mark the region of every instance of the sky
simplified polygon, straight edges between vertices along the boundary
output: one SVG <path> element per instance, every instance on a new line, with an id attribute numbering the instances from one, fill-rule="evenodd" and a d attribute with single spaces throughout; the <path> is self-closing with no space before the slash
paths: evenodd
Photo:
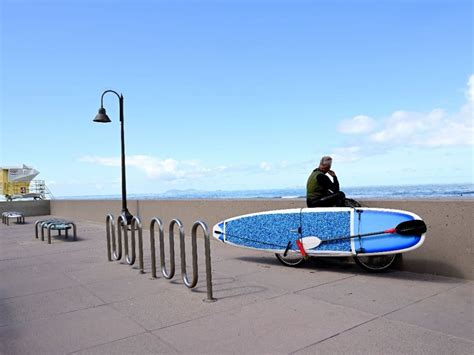
<path id="1" fill-rule="evenodd" d="M 240 0 L 160 0 L 0 0 L 0 166 L 30 165 L 37 169 L 55 196 L 107 195 L 120 193 L 120 128 L 117 96 L 107 93 L 103 102 L 112 124 L 93 124 L 103 90 L 112 89 L 123 94 L 128 193 L 159 193 L 172 189 L 235 190 L 303 187 L 322 155 L 333 155 L 333 167 L 343 187 L 382 185 L 473 183 L 473 108 L 474 102 L 473 1 L 354 0 L 350 1 Z"/>

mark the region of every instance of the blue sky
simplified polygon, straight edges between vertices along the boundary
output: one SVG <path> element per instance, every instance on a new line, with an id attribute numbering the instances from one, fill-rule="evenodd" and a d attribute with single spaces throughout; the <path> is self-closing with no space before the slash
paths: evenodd
<path id="1" fill-rule="evenodd" d="M 120 194 L 118 99 L 106 95 L 104 105 L 113 122 L 107 125 L 93 124 L 103 90 L 114 89 L 125 96 L 125 114 L 128 192 L 133 193 L 155 193 L 173 189 L 225 190 L 302 187 L 321 155 L 331 154 L 342 186 L 473 182 L 473 16 L 472 1 L 243 1 L 136 1 L 77 0 L 59 1 L 1 0 L 1 26 L 0 165 L 32 164 L 57 196 Z"/>

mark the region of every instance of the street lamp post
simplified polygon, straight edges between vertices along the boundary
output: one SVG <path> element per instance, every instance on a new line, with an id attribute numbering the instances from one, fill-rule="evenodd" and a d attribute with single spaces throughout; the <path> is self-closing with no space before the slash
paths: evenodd
<path id="1" fill-rule="evenodd" d="M 122 195 L 122 215 L 124 215 L 127 221 L 127 224 L 130 224 L 133 216 L 128 210 L 127 206 L 126 189 L 126 178 L 125 155 L 124 123 L 123 103 L 124 99 L 122 95 L 112 90 L 107 90 L 102 93 L 101 100 L 101 106 L 96 116 L 93 121 L 100 123 L 110 123 L 111 121 L 107 114 L 105 109 L 103 106 L 103 101 L 104 95 L 110 92 L 114 94 L 118 97 L 119 101 L 119 110 L 121 129 L 121 155 Z"/>

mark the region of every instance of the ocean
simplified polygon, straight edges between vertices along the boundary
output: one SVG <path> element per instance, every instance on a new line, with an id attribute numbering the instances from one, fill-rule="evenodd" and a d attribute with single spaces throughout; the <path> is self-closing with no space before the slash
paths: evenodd
<path id="1" fill-rule="evenodd" d="M 470 183 L 463 184 L 453 184 L 449 185 L 445 184 L 417 185 L 393 186 L 378 186 L 352 187 L 342 188 L 348 198 L 357 199 L 431 199 L 474 199 L 474 184 Z M 152 193 L 128 194 L 127 198 L 133 200 L 137 199 L 142 200 L 165 199 L 242 199 L 275 198 L 305 198 L 305 187 L 297 188 L 270 189 L 254 190 L 219 190 L 215 191 L 193 190 L 170 190 L 163 193 Z M 112 195 L 101 195 L 73 196 L 55 197 L 58 199 L 105 199 L 109 200 L 122 199 L 120 194 Z"/>

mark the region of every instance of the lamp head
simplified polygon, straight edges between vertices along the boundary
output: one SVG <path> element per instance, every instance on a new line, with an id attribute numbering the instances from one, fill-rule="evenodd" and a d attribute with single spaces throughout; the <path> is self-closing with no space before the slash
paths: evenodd
<path id="1" fill-rule="evenodd" d="M 106 111 L 102 106 L 98 111 L 98 113 L 94 119 L 93 121 L 95 122 L 102 123 L 110 123 L 111 121 L 107 114 L 106 115 Z"/>

